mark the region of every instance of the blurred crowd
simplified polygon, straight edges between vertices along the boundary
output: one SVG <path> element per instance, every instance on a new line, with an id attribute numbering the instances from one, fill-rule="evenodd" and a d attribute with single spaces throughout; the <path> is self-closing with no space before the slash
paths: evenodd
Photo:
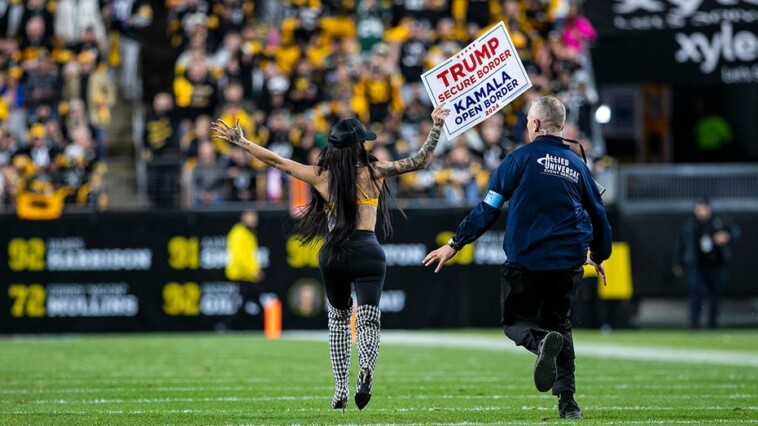
<path id="1" fill-rule="evenodd" d="M 122 98 L 139 96 L 138 59 L 128 57 L 135 48 L 139 49 L 136 31 L 150 23 L 153 9 L 139 0 L 7 0 L 0 3 L 0 209 L 16 209 L 20 216 L 42 217 L 59 214 L 63 204 L 76 204 L 102 210 L 108 205 L 104 185 L 106 146 L 106 131 L 111 121 L 111 111 L 119 95 L 115 79 L 119 77 Z"/>
<path id="2" fill-rule="evenodd" d="M 147 0 L 0 0 L 0 207 L 10 209 L 32 195 L 102 209 L 108 204 L 104 184 L 107 130 L 116 101 L 142 98 L 139 64 L 140 50 L 159 44 L 169 45 L 175 58 L 172 85 L 151 97 L 145 117 L 141 160 L 147 163 L 150 205 L 161 208 L 212 206 L 228 201 L 286 201 L 298 190 L 288 176 L 264 167 L 242 150 L 210 137 L 210 122 L 218 116 L 231 125 L 238 119 L 248 138 L 286 157 L 313 163 L 326 142 L 331 124 L 342 118 L 357 117 L 379 135 L 369 146 L 374 157 L 390 161 L 413 154 L 428 134 L 432 106 L 421 83 L 422 73 L 460 50 L 493 24 L 504 20 L 534 87 L 493 117 L 453 140 L 441 140 L 434 162 L 423 172 L 405 175 L 393 183 L 397 197 L 419 200 L 441 199 L 453 205 L 477 202 L 492 172 L 503 157 L 526 141 L 526 108 L 530 100 L 543 94 L 557 94 L 570 109 L 566 136 L 580 140 L 598 173 L 612 166 L 590 142 L 592 112 L 597 98 L 587 66 L 586 47 L 596 33 L 573 0 L 286 0 L 166 0 L 167 21 L 158 23 L 168 28 L 165 39 L 140 41 L 141 31 L 152 22 L 153 12 Z"/>
<path id="3" fill-rule="evenodd" d="M 394 189 L 399 198 L 442 199 L 454 205 L 478 202 L 491 173 L 505 155 L 525 142 L 526 108 L 530 100 L 543 94 L 557 94 L 569 108 L 567 135 L 582 141 L 590 161 L 599 155 L 590 143 L 591 113 L 597 99 L 586 64 L 586 46 L 596 35 L 591 23 L 579 13 L 578 4 L 568 0 L 416 0 L 412 1 L 366 0 L 212 1 L 198 0 L 168 0 L 168 38 L 176 56 L 173 86 L 156 95 L 145 123 L 144 158 L 148 161 L 150 194 L 154 206 L 212 206 L 226 201 L 287 200 L 295 184 L 288 177 L 253 160 L 245 151 L 210 137 L 209 122 L 217 116 L 233 125 L 238 119 L 248 138 L 286 157 L 313 163 L 326 142 L 331 124 L 342 118 L 357 117 L 379 135 L 369 146 L 374 157 L 390 161 L 413 154 L 429 132 L 432 106 L 420 81 L 423 72 L 459 51 L 493 24 L 503 20 L 535 87 L 496 115 L 452 141 L 441 140 L 435 160 L 425 171 L 401 176 Z"/>

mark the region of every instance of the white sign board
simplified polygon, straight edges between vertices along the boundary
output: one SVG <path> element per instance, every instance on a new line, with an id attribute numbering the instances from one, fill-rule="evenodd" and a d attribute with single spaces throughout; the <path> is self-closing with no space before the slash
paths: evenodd
<path id="1" fill-rule="evenodd" d="M 455 55 L 423 74 L 422 78 L 426 91 L 435 106 L 444 102 L 451 111 L 443 127 L 448 138 L 454 138 L 497 112 L 531 87 L 531 82 L 502 21 Z"/>

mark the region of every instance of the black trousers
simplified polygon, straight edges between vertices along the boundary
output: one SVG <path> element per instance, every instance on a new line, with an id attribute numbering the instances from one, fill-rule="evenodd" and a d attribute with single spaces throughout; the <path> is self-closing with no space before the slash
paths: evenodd
<path id="1" fill-rule="evenodd" d="M 382 291 L 386 272 L 386 259 L 384 251 L 378 242 L 374 231 L 354 230 L 349 238 L 345 251 L 338 261 L 328 263 L 324 254 L 319 252 L 319 265 L 325 287 L 327 298 L 332 307 L 342 310 L 348 309 L 352 304 L 351 296 L 352 292 L 351 285 L 354 286 L 358 305 L 368 305 L 379 306 Z"/>
<path id="2" fill-rule="evenodd" d="M 505 335 L 517 344 L 537 354 L 539 343 L 549 331 L 556 331 L 562 334 L 564 339 L 563 348 L 557 359 L 557 378 L 552 390 L 554 396 L 564 392 L 575 392 L 574 364 L 575 354 L 569 317 L 572 298 L 581 280 L 583 273 L 582 267 L 565 271 L 530 271 L 504 266 L 501 270 L 501 291 L 502 323 Z"/>
<path id="3" fill-rule="evenodd" d="M 688 268 L 685 275 L 688 287 L 689 295 L 689 308 L 690 328 L 695 329 L 700 328 L 700 319 L 703 301 L 705 297 L 708 301 L 709 305 L 708 314 L 708 328 L 712 329 L 717 327 L 719 311 L 719 300 L 725 283 L 726 271 L 722 265 L 696 265 Z"/>

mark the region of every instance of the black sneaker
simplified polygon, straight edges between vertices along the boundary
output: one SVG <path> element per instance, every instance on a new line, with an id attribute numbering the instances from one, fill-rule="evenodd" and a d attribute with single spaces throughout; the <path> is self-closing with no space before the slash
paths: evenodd
<path id="1" fill-rule="evenodd" d="M 357 407 L 362 410 L 366 406 L 370 400 L 371 396 L 372 376 L 371 372 L 365 369 L 361 369 L 359 373 L 357 387 L 354 397 L 355 402 Z"/>
<path id="2" fill-rule="evenodd" d="M 552 388 L 557 376 L 556 358 L 561 351 L 563 344 L 563 337 L 559 332 L 551 331 L 543 338 L 538 347 L 538 357 L 535 364 L 534 371 L 534 382 L 538 391 L 545 392 Z"/>
<path id="3" fill-rule="evenodd" d="M 560 418 L 569 419 L 582 419 L 583 417 L 581 410 L 577 402 L 572 399 L 559 401 L 558 407 Z"/>

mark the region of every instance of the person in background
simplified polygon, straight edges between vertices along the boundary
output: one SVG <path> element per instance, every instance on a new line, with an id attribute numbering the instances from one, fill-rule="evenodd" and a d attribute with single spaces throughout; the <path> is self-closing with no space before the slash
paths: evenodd
<path id="1" fill-rule="evenodd" d="M 220 204 L 224 201 L 223 191 L 227 173 L 225 168 L 219 162 L 212 143 L 208 142 L 202 142 L 198 148 L 198 155 L 197 164 L 192 171 L 192 183 L 194 191 L 194 206 L 211 206 Z"/>
<path id="2" fill-rule="evenodd" d="M 125 100 L 131 100 L 138 99 L 142 93 L 142 83 L 140 75 L 140 51 L 139 32 L 152 23 L 153 13 L 152 7 L 146 0 L 111 0 L 105 7 L 105 15 L 109 21 L 111 30 L 109 59 L 112 66 L 116 67 L 120 66 L 120 83 Z"/>
<path id="3" fill-rule="evenodd" d="M 240 220 L 230 230 L 227 236 L 227 248 L 228 260 L 225 269 L 225 278 L 237 284 L 242 303 L 237 313 L 225 325 L 229 327 L 234 325 L 234 321 L 238 320 L 245 311 L 246 304 L 253 301 L 253 297 L 261 294 L 261 283 L 265 275 L 258 259 L 258 240 L 256 234 L 259 218 L 256 210 L 246 210 L 241 213 Z"/>
<path id="4" fill-rule="evenodd" d="M 143 138 L 143 159 L 147 162 L 148 176 L 148 192 L 153 208 L 171 208 L 175 206 L 176 197 L 175 196 L 180 168 L 178 133 L 178 126 L 172 96 L 165 92 L 156 94 L 153 101 L 153 109 L 146 115 Z"/>
<path id="5" fill-rule="evenodd" d="M 689 297 L 689 324 L 692 329 L 699 329 L 703 298 L 707 297 L 709 302 L 708 319 L 708 327 L 712 329 L 717 327 L 719 310 L 719 299 L 726 280 L 726 264 L 731 255 L 731 243 L 735 234 L 734 229 L 722 218 L 713 214 L 712 207 L 708 198 L 701 198 L 695 201 L 692 215 L 686 219 L 675 246 L 673 271 L 676 276 L 685 278 L 688 287 Z"/>

